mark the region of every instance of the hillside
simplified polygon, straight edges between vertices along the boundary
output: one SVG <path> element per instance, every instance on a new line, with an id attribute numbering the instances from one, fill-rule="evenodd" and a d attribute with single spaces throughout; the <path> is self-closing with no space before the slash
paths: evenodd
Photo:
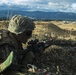
<path id="1" fill-rule="evenodd" d="M 35 11 L 30 12 L 32 11 L 26 11 L 16 10 L 18 11 L 14 10 L 0 10 L 1 15 L 0 16 L 0 20 L 4 19 L 8 19 L 12 17 L 14 15 L 19 15 L 28 16 L 32 18 L 34 20 L 73 20 L 74 21 L 75 20 L 76 22 L 76 13 L 72 13 L 62 12 L 49 12 Z"/>

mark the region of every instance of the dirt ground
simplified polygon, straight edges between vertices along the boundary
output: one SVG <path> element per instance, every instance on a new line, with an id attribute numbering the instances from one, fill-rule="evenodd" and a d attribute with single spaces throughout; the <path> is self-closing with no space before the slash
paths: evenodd
<path id="1" fill-rule="evenodd" d="M 40 67 L 43 68 L 49 68 L 49 70 L 51 73 L 51 75 L 76 75 L 76 47 L 66 46 L 62 47 L 62 46 L 51 45 L 53 46 L 51 46 L 45 50 L 43 54 L 40 56 L 40 54 L 36 60 L 37 63 L 33 63 Z M 59 21 L 52 21 L 48 22 L 42 22 L 36 23 L 37 25 L 37 31 L 38 29 L 37 34 L 39 35 L 35 36 L 40 39 L 43 38 L 41 39 L 48 38 L 52 38 L 61 39 L 70 40 L 74 40 L 75 42 L 76 38 L 76 33 L 75 35 L 76 31 L 76 23 L 72 24 L 74 23 L 72 22 L 65 24 L 63 23 L 65 22 Z M 46 26 L 43 26 L 44 25 Z M 36 32 L 35 33 L 36 35 Z"/>

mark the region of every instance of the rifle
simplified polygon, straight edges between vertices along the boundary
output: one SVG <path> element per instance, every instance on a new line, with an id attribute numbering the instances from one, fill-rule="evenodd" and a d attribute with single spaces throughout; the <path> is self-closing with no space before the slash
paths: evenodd
<path id="1" fill-rule="evenodd" d="M 44 40 L 40 42 L 39 41 L 38 39 L 33 39 L 35 40 L 30 40 L 28 43 L 27 49 L 26 47 L 23 51 L 21 51 L 20 50 L 19 55 L 24 54 L 30 51 L 33 51 L 35 53 L 41 53 L 47 48 L 53 44 L 50 42 L 54 41 L 52 39 L 48 40 Z"/>
<path id="2" fill-rule="evenodd" d="M 65 46 L 66 47 L 70 47 L 68 46 L 72 47 L 76 47 L 76 41 L 68 40 L 63 40 L 51 39 L 40 41 L 37 39 L 33 39 L 35 40 L 30 40 L 28 43 L 28 44 L 27 48 L 26 48 L 22 51 L 19 52 L 20 56 L 22 54 L 28 53 L 26 52 L 33 51 L 35 53 L 41 53 L 47 48 L 52 45 L 56 45 L 64 47 Z"/>

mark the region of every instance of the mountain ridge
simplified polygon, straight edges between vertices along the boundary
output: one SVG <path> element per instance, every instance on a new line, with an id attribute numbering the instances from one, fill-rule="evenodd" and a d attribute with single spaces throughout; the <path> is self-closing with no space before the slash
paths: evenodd
<path id="1" fill-rule="evenodd" d="M 76 13 L 66 12 L 51 12 L 37 11 L 27 11 L 17 10 L 13 10 L 9 9 L 11 10 L 0 10 L 1 15 L 0 13 L 0 19 L 7 19 L 7 15 L 10 19 L 13 15 L 21 15 L 30 17 L 35 20 L 75 20 L 76 22 Z"/>

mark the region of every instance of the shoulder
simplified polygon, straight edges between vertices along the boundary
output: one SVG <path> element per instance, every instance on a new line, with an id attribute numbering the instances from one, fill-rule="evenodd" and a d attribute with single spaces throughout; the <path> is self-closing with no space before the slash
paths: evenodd
<path id="1" fill-rule="evenodd" d="M 13 41 L 9 35 L 11 33 L 7 30 L 1 29 L 0 32 L 0 45 L 7 44 L 12 44 L 12 40 Z"/>
<path id="2" fill-rule="evenodd" d="M 0 46 L 6 44 L 10 45 L 16 48 L 16 49 L 20 48 L 20 42 L 19 44 L 17 40 L 11 32 L 7 30 L 2 30 L 4 29 L 0 30 Z M 22 44 L 21 47 L 22 49 Z"/>
<path id="3" fill-rule="evenodd" d="M 9 35 L 9 31 L 8 30 L 0 29 L 0 40 L 1 40 L 8 37 Z"/>

